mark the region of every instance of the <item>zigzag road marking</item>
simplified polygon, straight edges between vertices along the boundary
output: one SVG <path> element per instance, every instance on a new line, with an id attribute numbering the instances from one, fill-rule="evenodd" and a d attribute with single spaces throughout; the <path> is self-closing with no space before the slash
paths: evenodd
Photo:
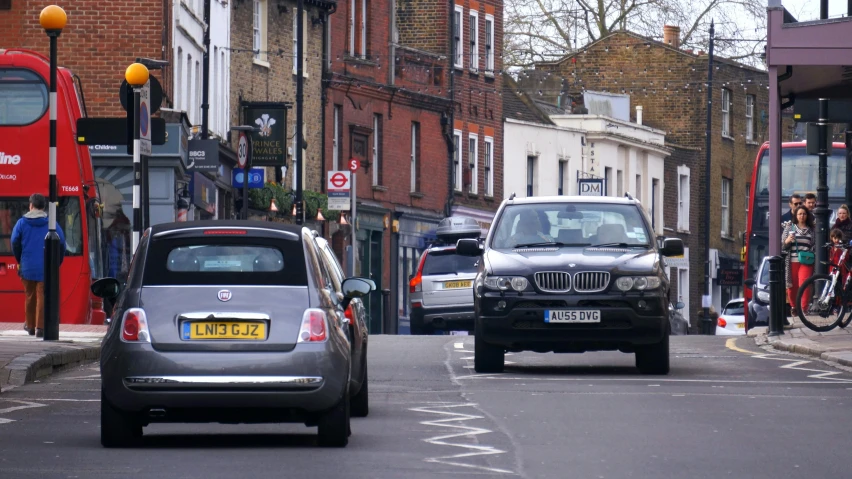
<path id="1" fill-rule="evenodd" d="M 852 379 L 839 378 L 834 376 L 842 374 L 841 372 L 799 367 L 814 362 L 811 360 L 803 360 L 796 358 L 792 358 L 780 356 L 773 353 L 758 353 L 739 348 L 735 344 L 736 338 L 731 338 L 726 341 L 726 347 L 732 350 L 752 355 L 753 358 L 781 361 L 790 363 L 778 367 L 782 368 L 815 373 L 817 374 L 810 374 L 806 377 L 817 379 L 822 379 L 846 383 L 852 383 Z"/>
<path id="2" fill-rule="evenodd" d="M 466 451 L 458 454 L 427 458 L 426 462 L 443 464 L 502 474 L 516 474 L 512 471 L 502 469 L 476 465 L 458 461 L 459 459 L 505 453 L 505 451 L 490 446 L 474 444 L 467 444 L 449 441 L 452 439 L 465 437 L 474 438 L 479 435 L 494 432 L 487 429 L 459 424 L 465 421 L 483 419 L 483 416 L 462 413 L 449 410 L 453 408 L 476 407 L 476 403 L 457 403 L 413 408 L 409 410 L 424 413 L 445 416 L 444 419 L 421 421 L 420 424 L 424 425 L 448 428 L 459 432 L 432 437 L 424 440 L 425 442 L 436 445 L 456 447 Z"/>
<path id="3" fill-rule="evenodd" d="M 47 405 L 43 404 L 34 402 L 17 400 L 0 400 L 1 401 L 21 404 L 20 406 L 16 406 L 0 409 L 0 414 L 3 414 L 16 411 L 25 409 L 41 407 L 45 407 Z M 16 421 L 15 420 L 3 418 L 0 418 L 0 424 L 4 424 Z"/>

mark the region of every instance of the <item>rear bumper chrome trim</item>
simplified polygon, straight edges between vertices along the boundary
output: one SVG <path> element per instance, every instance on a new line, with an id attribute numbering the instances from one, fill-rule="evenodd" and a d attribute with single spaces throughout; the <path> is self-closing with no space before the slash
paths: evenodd
<path id="1" fill-rule="evenodd" d="M 145 389 L 158 389 L 162 390 L 175 389 L 303 389 L 317 389 L 323 384 L 323 378 L 316 376 L 132 376 L 123 378 L 124 385 L 130 389 L 138 390 Z"/>

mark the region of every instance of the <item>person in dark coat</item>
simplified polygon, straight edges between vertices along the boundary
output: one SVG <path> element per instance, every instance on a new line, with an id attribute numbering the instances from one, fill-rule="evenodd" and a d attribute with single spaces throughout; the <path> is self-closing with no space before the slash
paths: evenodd
<path id="1" fill-rule="evenodd" d="M 852 218 L 850 218 L 850 214 L 848 206 L 844 204 L 839 207 L 837 211 L 837 217 L 832 229 L 837 229 L 841 231 L 844 244 L 849 244 L 850 240 L 852 240 Z"/>
<path id="2" fill-rule="evenodd" d="M 18 264 L 18 272 L 24 286 L 25 294 L 25 321 L 24 328 L 29 334 L 38 337 L 44 337 L 44 260 L 45 238 L 49 230 L 48 215 L 44 210 L 47 205 L 47 201 L 43 195 L 36 193 L 29 197 L 29 212 L 19 219 L 13 229 L 11 238 L 13 253 Z M 64 258 L 66 248 L 65 235 L 57 223 L 56 231 L 60 239 L 60 265 Z"/>
<path id="3" fill-rule="evenodd" d="M 792 213 L 797 207 L 805 205 L 802 196 L 797 193 L 791 195 L 789 202 L 789 211 L 783 214 L 781 218 L 782 228 L 784 227 L 783 223 L 793 221 Z"/>

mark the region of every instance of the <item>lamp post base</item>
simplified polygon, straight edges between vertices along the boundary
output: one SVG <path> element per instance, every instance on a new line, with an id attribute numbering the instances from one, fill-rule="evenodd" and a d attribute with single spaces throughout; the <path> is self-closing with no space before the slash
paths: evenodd
<path id="1" fill-rule="evenodd" d="M 45 270 L 44 278 L 45 282 L 44 287 L 44 341 L 55 341 L 59 339 L 59 324 L 60 296 L 59 292 L 60 284 L 59 278 L 60 256 L 60 238 L 58 234 L 55 230 L 50 230 L 45 238 L 44 261 Z"/>

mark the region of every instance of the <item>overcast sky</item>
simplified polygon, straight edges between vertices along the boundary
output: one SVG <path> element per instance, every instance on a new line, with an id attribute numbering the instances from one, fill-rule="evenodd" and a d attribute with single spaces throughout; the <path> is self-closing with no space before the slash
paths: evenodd
<path id="1" fill-rule="evenodd" d="M 819 18 L 819 9 L 820 4 L 819 0 L 782 0 L 783 6 L 800 21 L 814 20 Z M 846 13 L 847 7 L 847 0 L 829 0 L 829 17 L 837 17 Z"/>

